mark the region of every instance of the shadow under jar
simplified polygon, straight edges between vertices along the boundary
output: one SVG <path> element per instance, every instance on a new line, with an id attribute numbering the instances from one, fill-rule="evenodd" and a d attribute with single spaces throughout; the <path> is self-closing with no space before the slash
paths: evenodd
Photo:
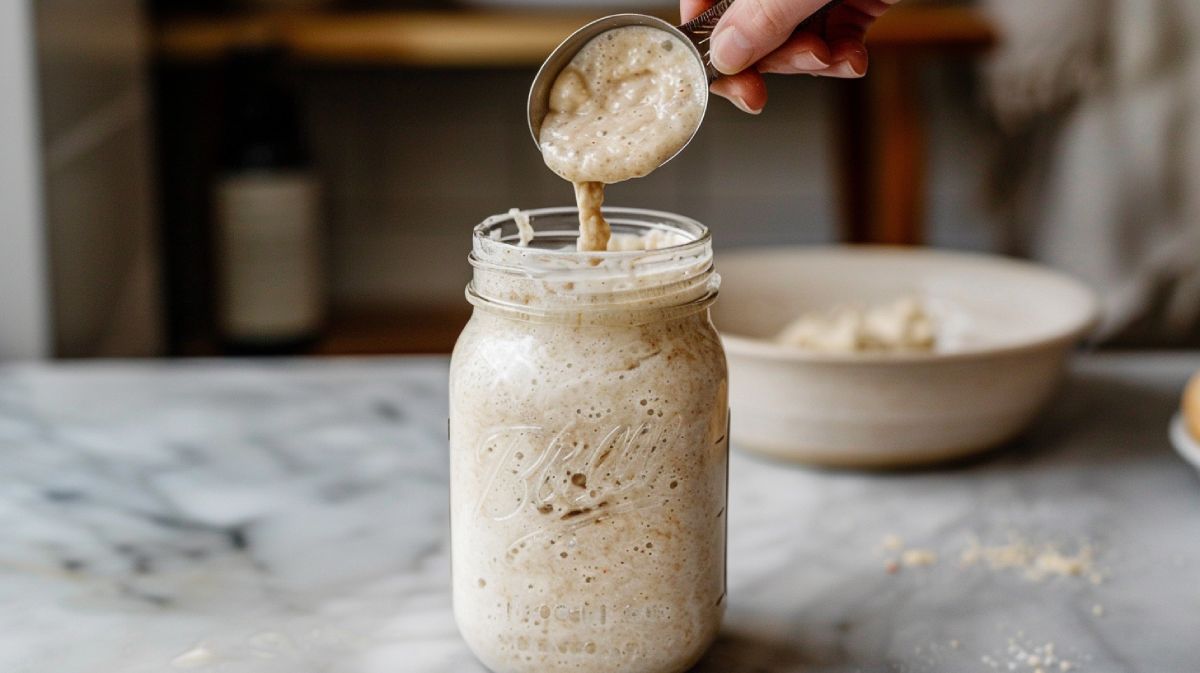
<path id="1" fill-rule="evenodd" d="M 475 272 L 466 294 L 476 309 L 453 350 L 450 378 L 451 509 L 454 609 L 460 632 L 479 659 L 495 673 L 569 672 L 680 673 L 695 663 L 715 638 L 725 604 L 726 500 L 728 454 L 727 370 L 723 348 L 708 314 L 718 286 L 707 228 L 693 220 L 661 212 L 606 208 L 615 236 L 659 238 L 675 245 L 650 251 L 576 252 L 577 212 L 572 207 L 529 211 L 536 235 L 530 247 L 517 247 L 517 228 L 511 217 L 493 217 L 476 228 L 470 260 Z"/>

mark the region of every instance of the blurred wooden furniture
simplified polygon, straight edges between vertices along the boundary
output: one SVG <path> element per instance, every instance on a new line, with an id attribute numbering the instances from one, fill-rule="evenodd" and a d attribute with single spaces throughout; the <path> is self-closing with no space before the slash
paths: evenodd
<path id="1" fill-rule="evenodd" d="M 901 5 L 883 16 L 870 31 L 871 71 L 864 80 L 839 82 L 837 128 L 838 186 L 843 239 L 853 242 L 914 244 L 922 241 L 926 182 L 925 130 L 921 117 L 918 76 L 921 62 L 931 56 L 968 56 L 987 50 L 998 37 L 983 13 L 967 5 Z M 235 44 L 276 44 L 288 48 L 296 59 L 335 64 L 370 64 L 415 67 L 499 67 L 536 66 L 562 38 L 597 14 L 576 12 L 459 10 L 455 11 L 331 12 L 276 12 L 216 17 L 176 17 L 162 23 L 156 44 L 161 58 L 178 62 L 214 62 Z"/>
<path id="2" fill-rule="evenodd" d="M 155 47 L 160 63 L 170 66 L 216 65 L 233 46 L 283 46 L 301 63 L 414 68 L 535 68 L 565 36 L 600 13 L 575 11 L 458 9 L 435 11 L 284 11 L 221 15 L 169 15 L 158 22 Z M 994 30 L 980 12 L 970 7 L 903 3 L 883 17 L 868 34 L 872 62 L 870 75 L 862 80 L 829 82 L 838 92 L 835 147 L 842 238 L 847 241 L 910 244 L 922 241 L 926 180 L 925 139 L 917 78 L 921 62 L 929 56 L 959 56 L 979 53 L 997 40 Z M 333 314 L 327 335 L 316 351 L 323 354 L 449 351 L 466 315 L 417 315 L 358 309 Z M 208 354 L 213 345 L 201 339 L 183 346 L 183 353 Z M 678 18 L 669 10 L 659 14 L 668 21 Z M 179 100 L 184 107 L 196 101 Z"/>
<path id="3" fill-rule="evenodd" d="M 277 12 L 219 17 L 180 17 L 164 21 L 158 36 L 158 51 L 164 59 L 191 62 L 217 60 L 233 45 L 274 44 L 286 47 L 296 59 L 326 63 L 369 64 L 415 67 L 497 67 L 536 66 L 570 33 L 599 14 L 574 11 L 503 11 L 459 10 L 452 11 L 336 12 Z M 669 21 L 677 17 L 661 14 Z"/>
<path id="4" fill-rule="evenodd" d="M 372 308 L 366 307 L 336 311 L 330 316 L 328 332 L 313 351 L 318 355 L 376 355 L 401 353 L 414 354 L 449 353 L 471 314 L 470 307 L 464 301 L 462 306 L 406 312 L 387 307 Z"/>
<path id="5" fill-rule="evenodd" d="M 868 77 L 838 83 L 837 147 L 839 203 L 844 241 L 910 245 L 923 242 L 926 187 L 926 137 L 922 114 L 919 75 L 921 62 L 932 56 L 965 57 L 980 53 L 994 44 L 999 38 L 990 23 L 978 10 L 966 6 L 902 5 L 884 15 L 868 33 L 871 63 Z"/>

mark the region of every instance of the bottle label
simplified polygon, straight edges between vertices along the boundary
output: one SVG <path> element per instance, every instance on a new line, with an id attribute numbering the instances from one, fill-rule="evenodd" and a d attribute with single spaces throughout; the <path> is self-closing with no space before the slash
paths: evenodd
<path id="1" fill-rule="evenodd" d="M 229 176 L 219 182 L 216 189 L 217 241 L 220 281 L 220 326 L 227 337 L 254 340 L 291 337 L 313 333 L 322 321 L 324 306 L 324 280 L 320 258 L 319 230 L 320 197 L 318 183 L 309 174 L 260 172 Z"/>

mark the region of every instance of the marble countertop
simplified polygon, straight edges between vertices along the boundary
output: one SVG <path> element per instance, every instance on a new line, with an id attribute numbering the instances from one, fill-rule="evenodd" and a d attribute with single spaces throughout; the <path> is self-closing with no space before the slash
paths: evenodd
<path id="1" fill-rule="evenodd" d="M 481 673 L 457 634 L 450 609 L 447 541 L 446 362 L 442 359 L 31 365 L 0 366 L 0 671 L 7 673 L 130 673 L 184 670 L 246 673 Z M 1200 356 L 1083 356 L 1055 408 L 1024 440 L 976 461 L 935 470 L 884 474 L 814 471 L 770 463 L 735 452 L 731 462 L 729 604 L 721 638 L 697 670 L 710 673 L 1051 671 L 1181 673 L 1200 667 L 1200 478 L 1168 446 L 1167 425 L 1183 383 Z"/>

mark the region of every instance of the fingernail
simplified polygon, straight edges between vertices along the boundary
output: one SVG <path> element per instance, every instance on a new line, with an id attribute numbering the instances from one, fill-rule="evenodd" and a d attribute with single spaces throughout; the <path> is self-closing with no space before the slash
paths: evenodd
<path id="1" fill-rule="evenodd" d="M 792 66 L 799 71 L 806 71 L 823 70 L 829 67 L 830 64 L 822 60 L 811 50 L 806 52 L 801 52 L 793 56 L 792 61 Z"/>
<path id="2" fill-rule="evenodd" d="M 719 31 L 712 37 L 711 55 L 713 64 L 718 71 L 727 74 L 734 74 L 743 70 L 749 65 L 753 56 L 753 52 L 751 44 L 734 25 Z"/>
<path id="3" fill-rule="evenodd" d="M 865 70 L 861 72 L 856 69 L 849 59 L 838 62 L 833 67 L 829 74 L 837 77 L 850 78 L 860 78 L 865 74 Z"/>
<path id="4" fill-rule="evenodd" d="M 761 113 L 763 109 L 752 109 L 748 104 L 745 99 L 739 96 L 734 96 L 730 98 L 732 103 L 742 111 L 753 115 L 757 115 Z"/>

